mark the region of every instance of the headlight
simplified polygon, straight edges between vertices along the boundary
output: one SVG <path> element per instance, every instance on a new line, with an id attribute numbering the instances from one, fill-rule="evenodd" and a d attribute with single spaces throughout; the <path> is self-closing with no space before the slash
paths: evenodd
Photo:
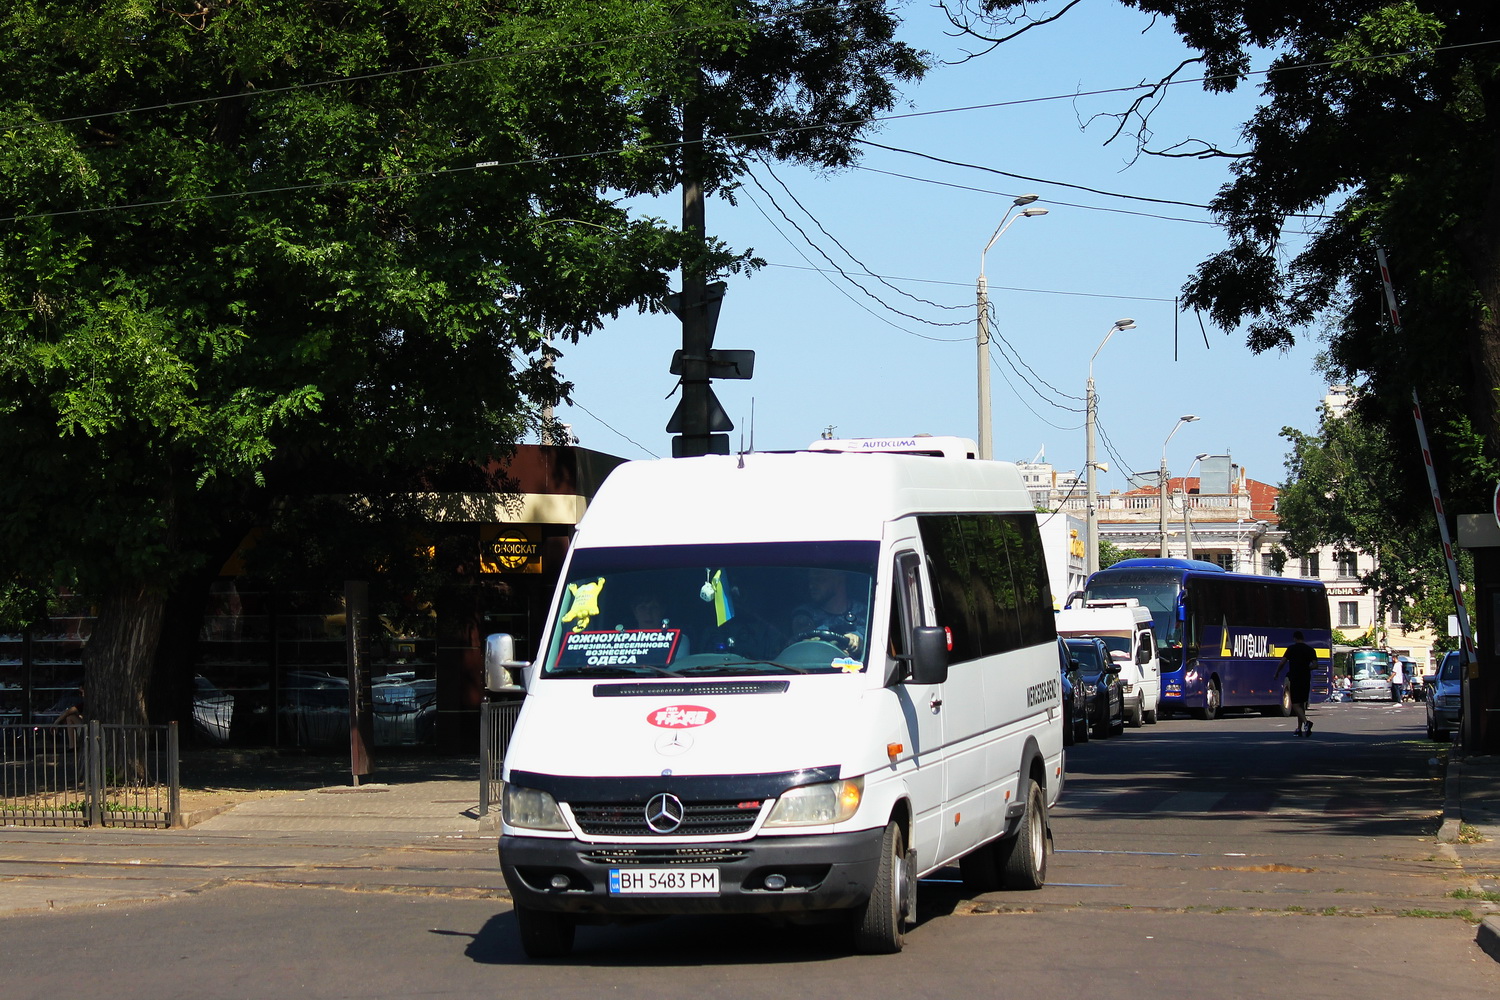
<path id="1" fill-rule="evenodd" d="M 792 788 L 780 797 L 764 825 L 768 827 L 785 827 L 835 824 L 852 818 L 859 806 L 863 790 L 863 777 Z"/>
<path id="2" fill-rule="evenodd" d="M 568 827 L 553 796 L 545 791 L 505 784 L 502 802 L 502 816 L 505 824 L 513 827 L 544 830 L 566 831 Z"/>

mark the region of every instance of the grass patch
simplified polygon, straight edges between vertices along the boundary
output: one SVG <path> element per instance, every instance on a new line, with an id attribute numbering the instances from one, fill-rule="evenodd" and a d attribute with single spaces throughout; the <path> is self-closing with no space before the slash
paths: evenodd
<path id="1" fill-rule="evenodd" d="M 1471 910 L 1463 909 L 1448 911 L 1439 911 L 1424 909 L 1412 909 L 1397 912 L 1397 916 L 1424 918 L 1459 918 L 1471 923 L 1477 923 L 1479 919 Z"/>
<path id="2" fill-rule="evenodd" d="M 1476 844 L 1485 842 L 1486 839 L 1477 826 L 1461 822 L 1457 838 L 1457 842 L 1461 844 Z"/>
<path id="3" fill-rule="evenodd" d="M 1500 891 L 1479 891 L 1471 889 L 1458 889 L 1448 894 L 1453 898 L 1476 900 L 1488 902 L 1500 902 Z"/>

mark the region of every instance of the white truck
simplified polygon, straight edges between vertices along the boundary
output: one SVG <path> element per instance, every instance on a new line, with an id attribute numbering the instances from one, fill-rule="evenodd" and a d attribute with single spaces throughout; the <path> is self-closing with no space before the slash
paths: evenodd
<path id="1" fill-rule="evenodd" d="M 1128 725 L 1137 727 L 1157 722 L 1161 688 L 1160 668 L 1151 612 L 1134 599 L 1096 600 L 1085 603 L 1081 602 L 1058 611 L 1056 623 L 1058 634 L 1064 636 L 1096 636 L 1104 641 L 1115 661 L 1121 665 L 1121 679 L 1125 685 L 1125 712 Z"/>

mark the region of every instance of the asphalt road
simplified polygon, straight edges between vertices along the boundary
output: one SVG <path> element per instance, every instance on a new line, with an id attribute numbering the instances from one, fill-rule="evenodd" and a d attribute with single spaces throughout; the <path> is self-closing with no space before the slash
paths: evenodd
<path id="1" fill-rule="evenodd" d="M 530 964 L 521 954 L 505 901 L 444 889 L 432 870 L 443 855 L 399 846 L 363 851 L 345 872 L 332 867 L 279 880 L 243 877 L 154 903 L 0 918 L 0 990 L 8 1000 L 106 992 L 113 997 L 371 997 L 531 995 L 545 997 L 949 997 L 959 994 L 1166 998 L 1500 996 L 1500 966 L 1476 948 L 1457 866 L 1433 843 L 1442 793 L 1418 708 L 1337 704 L 1318 710 L 1313 738 L 1292 737 L 1290 720 L 1237 716 L 1211 722 L 1175 719 L 1069 750 L 1069 782 L 1053 819 L 1055 846 L 1048 886 L 1036 892 L 967 896 L 949 871 L 922 884 L 920 921 L 902 955 L 850 956 L 826 933 L 744 920 L 673 919 L 624 927 L 582 927 L 572 961 Z M 454 861 L 479 872 L 493 862 L 493 843 L 446 846 Z"/>

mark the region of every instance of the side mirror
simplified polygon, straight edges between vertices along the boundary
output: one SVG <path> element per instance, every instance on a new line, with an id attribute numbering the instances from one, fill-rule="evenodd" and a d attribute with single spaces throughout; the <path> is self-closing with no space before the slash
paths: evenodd
<path id="1" fill-rule="evenodd" d="M 1110 662 L 1104 666 L 1104 672 L 1113 675 L 1117 675 L 1121 673 L 1121 665 L 1116 662 Z"/>
<path id="2" fill-rule="evenodd" d="M 1153 650 L 1144 644 L 1137 649 L 1136 663 L 1140 665 L 1144 665 L 1151 662 Z"/>
<path id="3" fill-rule="evenodd" d="M 948 648 L 947 629 L 935 626 L 921 626 L 913 629 L 911 665 L 909 680 L 917 684 L 940 684 L 946 682 L 948 675 Z"/>
<path id="4" fill-rule="evenodd" d="M 530 663 L 516 660 L 514 637 L 506 633 L 495 633 L 486 637 L 484 653 L 484 681 L 486 690 L 493 692 L 513 692 L 523 690 L 524 670 Z"/>

